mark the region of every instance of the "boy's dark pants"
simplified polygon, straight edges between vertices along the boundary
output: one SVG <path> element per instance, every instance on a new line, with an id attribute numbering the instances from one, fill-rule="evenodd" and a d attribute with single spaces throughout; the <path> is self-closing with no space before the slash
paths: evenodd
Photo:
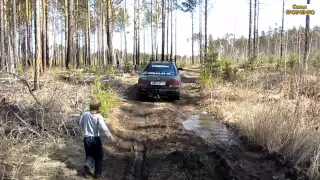
<path id="1" fill-rule="evenodd" d="M 86 162 L 89 156 L 91 156 L 95 161 L 95 175 L 101 175 L 102 173 L 102 168 L 103 152 L 103 148 L 102 144 L 101 139 L 100 137 L 84 137 L 84 141 L 83 139 L 86 156 Z"/>

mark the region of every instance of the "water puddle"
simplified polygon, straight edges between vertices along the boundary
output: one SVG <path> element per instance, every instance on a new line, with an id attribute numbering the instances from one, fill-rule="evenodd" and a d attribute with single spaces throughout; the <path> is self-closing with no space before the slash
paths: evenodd
<path id="1" fill-rule="evenodd" d="M 261 154 L 261 152 L 252 151 L 245 146 L 240 139 L 232 129 L 228 128 L 222 123 L 216 119 L 212 116 L 207 114 L 200 114 L 187 117 L 182 123 L 183 127 L 188 131 L 193 132 L 198 136 L 205 140 L 208 145 L 212 147 L 213 151 L 218 155 L 206 159 L 213 159 L 218 161 L 216 169 L 223 169 L 223 171 L 217 171 L 217 173 L 221 173 L 221 176 L 226 177 L 226 179 L 259 179 L 263 180 L 280 179 L 278 180 L 292 179 L 286 177 L 297 177 L 296 174 L 291 173 L 293 169 L 290 169 L 287 174 L 286 170 L 282 169 L 279 171 L 282 165 L 275 165 L 278 159 L 274 158 L 270 158 L 263 160 L 266 156 L 266 154 Z"/>
<path id="2" fill-rule="evenodd" d="M 236 138 L 235 133 L 227 128 L 226 126 L 209 114 L 203 113 L 204 114 L 197 115 L 193 115 L 186 118 L 183 122 L 183 126 L 186 130 L 194 132 L 201 137 L 207 141 L 211 144 L 219 144 L 219 146 L 227 145 L 227 146 L 239 144 L 235 141 Z"/>

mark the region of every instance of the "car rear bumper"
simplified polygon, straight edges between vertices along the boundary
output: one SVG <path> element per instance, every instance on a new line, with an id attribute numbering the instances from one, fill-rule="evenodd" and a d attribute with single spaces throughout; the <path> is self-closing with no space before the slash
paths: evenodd
<path id="1" fill-rule="evenodd" d="M 162 97 L 168 97 L 179 96 L 180 94 L 180 89 L 178 88 L 138 88 L 139 94 L 141 95 L 150 96 L 154 96 L 158 95 Z"/>

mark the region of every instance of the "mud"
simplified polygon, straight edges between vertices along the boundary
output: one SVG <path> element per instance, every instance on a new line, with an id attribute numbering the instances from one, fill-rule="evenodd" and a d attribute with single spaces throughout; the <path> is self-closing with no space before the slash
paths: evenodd
<path id="1" fill-rule="evenodd" d="M 290 162 L 284 162 L 280 156 L 275 154 L 270 154 L 261 147 L 257 145 L 250 144 L 244 137 L 240 138 L 233 129 L 231 129 L 217 120 L 212 116 L 204 114 L 194 115 L 187 118 L 183 123 L 185 129 L 195 132 L 196 135 L 202 137 L 214 150 L 208 154 L 215 154 L 215 160 L 219 162 L 215 169 L 217 170 L 217 174 L 221 174 L 228 179 L 300 179 L 307 179 L 303 175 L 298 173 L 290 164 Z M 207 152 L 204 156 L 208 156 Z"/>
<path id="2" fill-rule="evenodd" d="M 195 180 L 199 179 L 204 180 L 270 180 L 307 179 L 304 175 L 296 170 L 290 163 L 285 161 L 279 155 L 271 155 L 260 147 L 250 144 L 244 137 L 239 137 L 235 131 L 214 118 L 214 115 L 203 115 L 199 105 L 203 99 L 201 98 L 197 77 L 184 77 L 183 90 L 181 94 L 181 100 L 174 102 L 169 102 L 161 99 L 157 101 L 150 100 L 145 102 L 137 101 L 134 82 L 136 77 L 123 78 L 120 87 L 124 87 L 122 93 L 122 102 L 119 111 L 116 116 L 121 127 L 112 128 L 112 132 L 117 140 L 117 144 L 111 144 L 105 147 L 106 151 L 104 162 L 104 179 L 129 179 L 136 180 L 140 179 L 157 180 L 183 180 L 190 179 Z M 77 170 L 77 174 L 70 178 L 70 175 L 67 179 L 81 179 L 82 165 L 84 155 L 81 139 L 73 139 L 68 147 L 72 149 L 65 149 L 52 155 L 51 158 L 61 162 L 66 163 L 68 168 Z"/>
<path id="3" fill-rule="evenodd" d="M 289 162 L 278 163 L 283 162 L 279 156 L 271 156 L 260 147 L 256 147 L 238 136 L 234 131 L 209 115 L 200 115 L 199 102 L 201 98 L 199 94 L 198 78 L 193 77 L 189 78 L 185 76 L 182 97 L 180 101 L 176 102 L 145 102 L 140 102 L 135 100 L 135 96 L 134 85 L 130 86 L 130 90 L 126 94 L 131 108 L 123 108 L 123 113 L 130 117 L 128 122 L 123 122 L 135 132 L 133 137 L 141 141 L 148 139 L 152 142 L 145 155 L 145 166 L 148 176 L 142 179 L 237 179 L 241 180 L 258 179 L 264 180 L 277 179 L 308 179 L 298 172 L 291 166 Z M 186 127 L 188 119 L 190 124 L 190 117 L 193 117 L 198 123 L 194 123 Z M 189 127 L 194 125 L 196 127 Z"/>

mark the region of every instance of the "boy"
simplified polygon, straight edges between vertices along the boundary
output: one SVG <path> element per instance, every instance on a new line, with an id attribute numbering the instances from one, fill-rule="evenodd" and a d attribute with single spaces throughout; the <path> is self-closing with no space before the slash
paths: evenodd
<path id="1" fill-rule="evenodd" d="M 101 102 L 97 100 L 93 100 L 90 104 L 90 111 L 84 112 L 81 117 L 79 121 L 84 138 L 83 141 L 86 155 L 86 159 L 84 167 L 86 174 L 93 171 L 92 170 L 94 165 L 95 167 L 94 177 L 97 179 L 101 178 L 102 174 L 103 147 L 102 144 L 99 132 L 99 129 L 103 130 L 104 134 L 112 141 L 114 142 L 115 140 L 105 123 L 103 118 L 99 113 L 100 105 L 101 107 Z"/>

